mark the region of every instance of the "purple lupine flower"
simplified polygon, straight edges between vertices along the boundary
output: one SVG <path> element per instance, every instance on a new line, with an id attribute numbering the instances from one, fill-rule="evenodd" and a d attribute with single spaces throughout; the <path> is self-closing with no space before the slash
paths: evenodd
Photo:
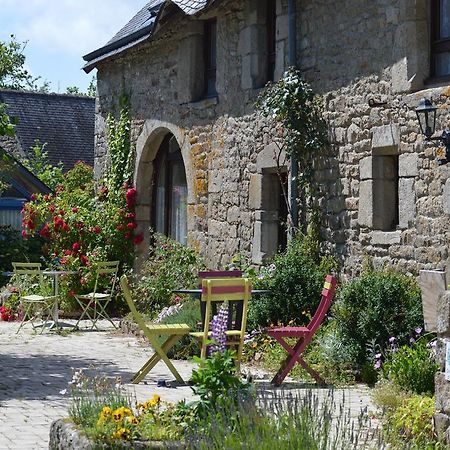
<path id="1" fill-rule="evenodd" d="M 410 344 L 414 344 L 416 341 L 412 336 L 409 340 Z"/>
<path id="2" fill-rule="evenodd" d="M 209 347 L 209 356 L 216 352 L 221 352 L 225 351 L 226 347 L 226 336 L 228 316 L 228 303 L 223 303 L 219 311 L 213 318 L 211 324 L 211 334 L 212 338 L 215 342 L 215 344 Z"/>
<path id="3" fill-rule="evenodd" d="M 389 342 L 391 345 L 395 343 L 396 339 L 394 336 L 393 336 L 389 338 Z"/>
<path id="4" fill-rule="evenodd" d="M 415 332 L 418 336 L 419 335 L 422 333 L 423 329 L 421 327 L 417 327 L 416 329 L 415 327 Z"/>

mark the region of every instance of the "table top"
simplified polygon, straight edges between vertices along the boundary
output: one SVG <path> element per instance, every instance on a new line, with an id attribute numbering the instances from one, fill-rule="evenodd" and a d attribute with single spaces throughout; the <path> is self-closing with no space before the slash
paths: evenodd
<path id="1" fill-rule="evenodd" d="M 178 294 L 184 294 L 201 297 L 202 289 L 196 289 L 178 289 L 172 290 L 173 293 Z M 270 294 L 271 290 L 252 289 L 251 292 L 252 295 L 261 295 Z"/>
<path id="2" fill-rule="evenodd" d="M 53 275 L 53 276 L 66 274 L 65 275 L 77 274 L 78 272 L 77 271 L 59 270 L 52 270 L 48 269 L 48 270 L 45 269 L 41 272 L 45 275 Z M 1 275 L 6 277 L 10 277 L 14 275 L 14 271 L 3 271 L 5 272 L 1 272 Z"/>

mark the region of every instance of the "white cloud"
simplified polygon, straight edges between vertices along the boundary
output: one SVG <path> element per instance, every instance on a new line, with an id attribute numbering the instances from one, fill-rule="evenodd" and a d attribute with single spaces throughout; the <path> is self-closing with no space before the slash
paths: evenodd
<path id="1" fill-rule="evenodd" d="M 12 28 L 9 34 L 15 33 L 19 41 L 28 40 L 34 45 L 55 53 L 62 52 L 76 56 L 81 56 L 102 46 L 141 8 L 146 4 L 147 0 L 27 0 L 0 0 L 0 9 L 4 18 L 9 17 L 9 24 L 5 23 L 0 18 L 0 27 L 5 29 L 8 25 Z"/>

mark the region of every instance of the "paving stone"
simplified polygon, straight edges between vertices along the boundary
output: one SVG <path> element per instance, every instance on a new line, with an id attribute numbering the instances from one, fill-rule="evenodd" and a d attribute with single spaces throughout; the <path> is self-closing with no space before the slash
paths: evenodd
<path id="1" fill-rule="evenodd" d="M 2 363 L 0 367 L 0 450 L 18 449 L 23 450 L 48 448 L 50 424 L 55 420 L 67 416 L 69 397 L 61 393 L 72 379 L 74 370 L 84 369 L 86 374 L 113 378 L 120 377 L 127 391 L 142 403 L 157 392 L 164 401 L 175 402 L 182 399 L 191 400 L 195 398 L 191 387 L 175 385 L 171 388 L 155 387 L 159 378 L 172 381 L 173 377 L 163 363 L 158 363 L 139 385 L 131 385 L 131 376 L 151 357 L 152 351 L 133 336 L 123 336 L 101 322 L 101 332 L 82 331 L 61 335 L 54 333 L 34 334 L 31 330 L 24 328 L 16 335 L 17 323 L 0 322 L 0 359 Z M 334 396 L 338 400 L 344 393 L 346 407 L 350 408 L 352 417 L 358 417 L 362 408 L 372 407 L 367 388 L 337 389 Z M 246 369 L 254 373 L 260 390 L 273 392 L 274 388 L 269 384 L 270 377 L 262 372 Z M 194 365 L 189 361 L 173 361 L 185 381 L 189 379 Z M 294 389 L 298 392 L 307 391 L 305 385 L 296 383 L 288 378 L 284 384 L 286 391 Z M 329 391 L 317 389 L 324 396 Z"/>

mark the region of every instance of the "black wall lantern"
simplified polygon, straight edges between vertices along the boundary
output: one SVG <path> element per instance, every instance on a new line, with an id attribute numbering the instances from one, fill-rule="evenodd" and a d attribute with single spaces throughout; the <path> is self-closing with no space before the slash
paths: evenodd
<path id="1" fill-rule="evenodd" d="M 440 165 L 447 164 L 450 160 L 450 130 L 444 130 L 441 136 L 434 137 L 436 121 L 436 113 L 437 109 L 430 100 L 423 98 L 416 109 L 416 112 L 422 134 L 425 136 L 427 141 L 441 141 L 445 147 L 445 159 L 438 159 L 438 164 Z"/>

